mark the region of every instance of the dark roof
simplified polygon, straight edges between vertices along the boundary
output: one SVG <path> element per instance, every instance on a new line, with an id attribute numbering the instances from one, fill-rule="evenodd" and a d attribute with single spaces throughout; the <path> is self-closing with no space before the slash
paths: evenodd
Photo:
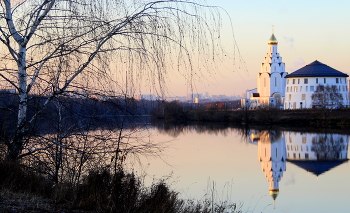
<path id="1" fill-rule="evenodd" d="M 301 77 L 346 77 L 350 76 L 333 68 L 316 60 L 316 61 L 313 62 L 301 68 L 290 74 L 286 75 L 286 77 L 284 78 Z"/>
<path id="2" fill-rule="evenodd" d="M 322 174 L 332 169 L 333 168 L 338 166 L 349 160 L 347 158 L 346 160 L 330 161 L 315 161 L 297 160 L 287 160 L 287 161 L 296 165 L 303 169 L 312 173 L 316 175 L 317 176 Z"/>

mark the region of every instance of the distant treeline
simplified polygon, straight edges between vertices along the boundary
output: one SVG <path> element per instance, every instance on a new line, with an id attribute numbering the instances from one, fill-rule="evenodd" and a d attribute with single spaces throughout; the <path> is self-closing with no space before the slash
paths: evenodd
<path id="1" fill-rule="evenodd" d="M 222 109 L 217 109 L 202 107 L 187 108 L 177 102 L 165 102 L 159 105 L 150 112 L 152 116 L 158 119 L 163 119 L 170 122 L 186 122 L 190 121 L 221 122 L 227 122 L 242 125 L 272 125 L 306 127 L 310 127 L 345 128 L 350 126 L 350 109 L 346 108 L 340 109 L 312 109 L 290 110 L 281 110 L 273 108 L 269 108 L 253 110 L 241 109 L 230 109 L 226 108 Z"/>
<path id="2" fill-rule="evenodd" d="M 59 96 L 54 99 L 43 111 L 38 118 L 33 128 L 33 132 L 47 133 L 56 132 L 58 128 L 68 128 L 73 125 L 78 126 L 90 126 L 90 128 L 116 128 L 120 125 L 126 125 L 132 122 L 141 122 L 140 119 L 145 119 L 145 117 L 140 115 L 149 115 L 149 111 L 154 107 L 154 103 L 146 100 L 138 101 L 132 98 L 118 97 L 101 100 L 93 98 L 79 98 L 64 96 Z M 0 95 L 0 124 L 1 132 L 11 133 L 16 127 L 18 104 L 19 100 L 17 94 L 1 92 Z M 28 113 L 30 117 L 39 110 L 46 100 L 48 98 L 44 96 L 30 96 L 28 106 Z"/>

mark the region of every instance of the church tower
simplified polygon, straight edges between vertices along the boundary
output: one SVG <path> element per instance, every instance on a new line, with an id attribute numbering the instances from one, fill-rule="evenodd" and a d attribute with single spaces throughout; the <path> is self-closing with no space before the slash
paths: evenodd
<path id="1" fill-rule="evenodd" d="M 267 104 L 274 106 L 282 106 L 284 98 L 285 92 L 286 81 L 284 77 L 288 74 L 285 71 L 285 65 L 283 61 L 282 63 L 282 58 L 278 52 L 277 48 L 278 46 L 278 42 L 273 32 L 268 42 L 268 51 L 260 67 L 260 71 L 258 75 L 257 86 L 257 91 L 260 103 Z"/>

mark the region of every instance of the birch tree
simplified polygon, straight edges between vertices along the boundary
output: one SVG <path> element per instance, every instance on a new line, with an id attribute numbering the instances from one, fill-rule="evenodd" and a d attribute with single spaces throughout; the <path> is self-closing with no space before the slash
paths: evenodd
<path id="1" fill-rule="evenodd" d="M 101 78 L 107 79 L 119 73 L 124 73 L 128 88 L 132 90 L 141 80 L 146 80 L 150 86 L 155 86 L 161 90 L 165 88 L 169 70 L 176 70 L 190 82 L 206 70 L 212 70 L 215 66 L 215 62 L 219 59 L 222 48 L 219 41 L 221 22 L 218 10 L 195 1 L 187 0 L 183 1 L 179 0 L 150 1 L 136 0 L 132 1 L 120 0 L 1 0 L 0 25 L 1 58 L 0 73 L 2 87 L 15 89 L 18 100 L 18 108 L 16 114 L 17 126 L 6 143 L 7 149 L 6 160 L 15 161 L 28 154 L 23 149 L 24 145 L 29 141 L 30 131 L 38 118 L 48 104 L 58 96 L 71 93 L 88 85 L 87 80 L 91 81 L 90 86 L 103 87 L 105 83 L 96 86 Z M 28 115 L 28 100 L 33 93 L 39 94 L 46 97 L 45 102 L 39 106 L 33 115 Z"/>

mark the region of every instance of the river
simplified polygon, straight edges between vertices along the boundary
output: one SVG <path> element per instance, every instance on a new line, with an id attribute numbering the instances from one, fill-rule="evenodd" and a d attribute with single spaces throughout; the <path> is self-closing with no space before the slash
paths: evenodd
<path id="1" fill-rule="evenodd" d="M 151 128 L 152 140 L 168 145 L 156 156 L 140 156 L 141 166 L 131 165 L 136 174 L 145 177 L 145 184 L 149 185 L 154 181 L 161 179 L 165 180 L 171 188 L 181 193 L 179 198 L 188 199 L 203 199 L 208 198 L 217 202 L 228 201 L 238 203 L 242 212 L 279 212 L 283 213 L 298 212 L 350 212 L 350 186 L 349 182 L 350 174 L 350 165 L 348 161 L 349 141 L 350 135 L 324 131 L 303 132 L 285 129 L 281 130 L 260 128 L 244 130 L 230 127 L 224 128 L 217 128 L 192 125 L 193 126 L 169 126 L 165 128 L 159 126 Z"/>

